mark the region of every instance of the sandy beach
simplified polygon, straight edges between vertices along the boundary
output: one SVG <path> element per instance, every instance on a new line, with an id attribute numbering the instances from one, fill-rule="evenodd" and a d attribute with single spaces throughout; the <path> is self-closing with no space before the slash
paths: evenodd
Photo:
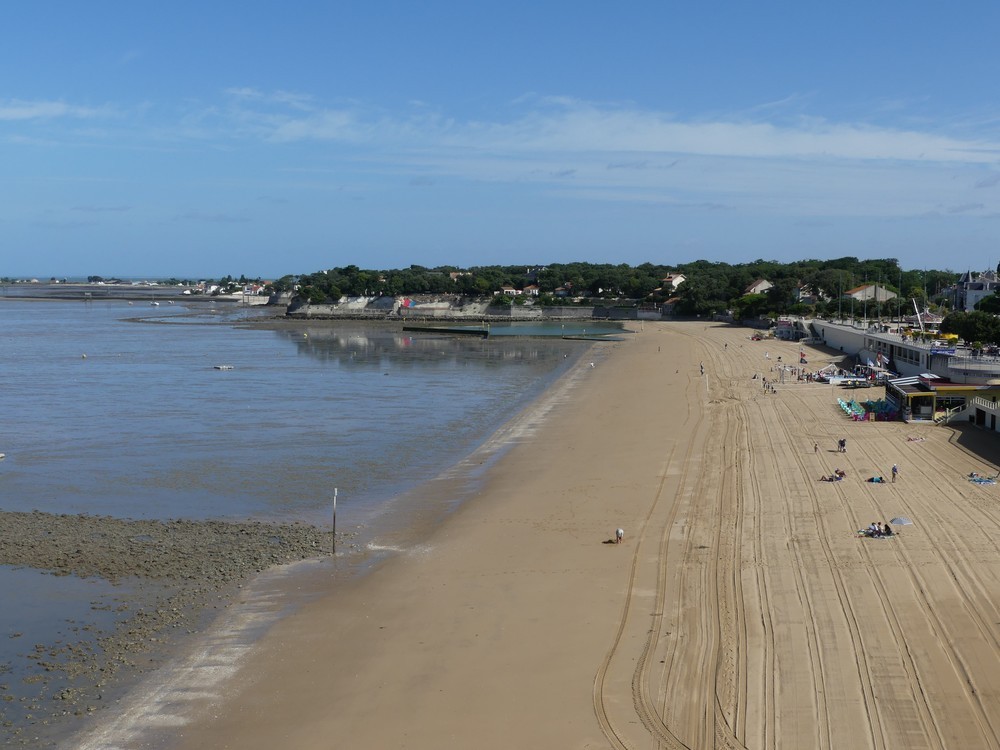
<path id="1" fill-rule="evenodd" d="M 770 376 L 777 357 L 796 363 L 798 344 L 750 341 L 748 330 L 704 322 L 644 324 L 630 341 L 605 345 L 521 419 L 513 446 L 490 471 L 482 490 L 426 539 L 392 558 L 355 585 L 336 587 L 280 621 L 200 703 L 198 715 L 169 731 L 181 748 L 678 748 L 1000 748 L 1000 487 L 967 482 L 969 471 L 996 472 L 996 438 L 967 428 L 852 422 L 837 408 L 838 389 L 825 384 L 789 383 L 768 394 L 752 375 Z M 857 529 L 899 515 L 914 520 L 892 539 L 859 539 Z M 895 462 L 901 469 L 898 483 L 870 484 L 863 479 L 888 473 Z M 811 367 L 820 368 L 832 355 L 807 348 Z M 844 482 L 819 482 L 836 467 L 847 471 Z M 622 545 L 611 543 L 617 526 L 626 531 Z M 840 438 L 847 438 L 847 454 L 835 451 Z"/>

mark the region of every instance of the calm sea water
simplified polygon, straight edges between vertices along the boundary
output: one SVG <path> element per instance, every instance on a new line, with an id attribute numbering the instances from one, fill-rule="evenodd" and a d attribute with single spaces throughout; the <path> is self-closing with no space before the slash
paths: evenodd
<path id="1" fill-rule="evenodd" d="M 281 330 L 254 330 L 219 324 L 254 312 L 231 307 L 213 312 L 209 306 L 130 306 L 123 302 L 5 301 L 0 301 L 3 415 L 0 424 L 0 507 L 135 517 L 263 517 L 306 518 L 329 507 L 335 486 L 346 513 L 371 513 L 381 500 L 430 477 L 467 452 L 563 371 L 582 344 L 558 339 L 441 336 L 352 323 Z"/>
<path id="2" fill-rule="evenodd" d="M 0 454 L 0 509 L 99 514 L 136 518 L 265 518 L 328 523 L 334 487 L 338 492 L 338 528 L 353 528 L 379 516 L 394 497 L 434 477 L 464 457 L 575 362 L 587 343 L 551 338 L 445 336 L 350 322 L 265 329 L 243 326 L 251 318 L 275 312 L 202 301 L 151 304 L 121 300 L 68 301 L 0 299 Z M 35 572 L 0 567 L 0 589 L 4 603 L 0 625 L 0 666 L 13 690 L 31 669 L 23 650 L 55 634 L 78 633 L 82 621 L 104 628 L 114 601 L 128 592 L 97 581 L 44 577 Z M 7 704 L 6 719 L 25 721 L 15 704 Z"/>

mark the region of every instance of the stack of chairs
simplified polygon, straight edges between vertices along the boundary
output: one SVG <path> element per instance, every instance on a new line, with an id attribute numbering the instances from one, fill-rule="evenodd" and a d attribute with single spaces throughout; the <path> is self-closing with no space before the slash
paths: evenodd
<path id="1" fill-rule="evenodd" d="M 846 415 L 857 421 L 865 420 L 866 416 L 866 412 L 865 408 L 853 400 L 846 402 L 838 397 L 838 403 Z"/>
<path id="2" fill-rule="evenodd" d="M 865 408 L 868 412 L 873 413 L 876 421 L 892 421 L 896 419 L 898 415 L 898 411 L 892 403 L 884 399 L 880 399 L 877 401 L 868 401 L 864 403 Z"/>

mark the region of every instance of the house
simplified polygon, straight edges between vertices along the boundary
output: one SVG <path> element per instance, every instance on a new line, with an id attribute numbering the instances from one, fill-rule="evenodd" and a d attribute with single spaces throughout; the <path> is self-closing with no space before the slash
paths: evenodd
<path id="1" fill-rule="evenodd" d="M 504 284 L 499 291 L 495 292 L 494 291 L 494 295 L 504 295 L 513 297 L 521 295 L 522 291 L 517 289 L 512 286 L 508 284 Z"/>
<path id="2" fill-rule="evenodd" d="M 540 287 L 536 284 L 530 284 L 525 286 L 522 291 L 524 295 L 533 296 L 539 296 L 540 292 Z"/>
<path id="3" fill-rule="evenodd" d="M 682 273 L 669 273 L 661 281 L 661 289 L 668 292 L 676 290 L 678 286 L 684 282 L 686 278 Z"/>
<path id="4" fill-rule="evenodd" d="M 665 317 L 673 314 L 676 306 L 680 301 L 680 297 L 671 297 L 661 304 L 661 315 Z"/>
<path id="5" fill-rule="evenodd" d="M 744 290 L 744 295 L 759 294 L 763 294 L 769 289 L 773 287 L 773 284 L 766 280 L 762 279 L 757 279 Z"/>
<path id="6" fill-rule="evenodd" d="M 844 292 L 844 296 L 852 298 L 856 300 L 873 300 L 877 302 L 882 302 L 894 299 L 898 296 L 884 287 L 876 284 L 863 284 L 863 285 L 855 287 Z"/>
<path id="7" fill-rule="evenodd" d="M 1000 276 L 994 271 L 988 270 L 982 273 L 977 273 L 966 271 L 959 279 L 954 289 L 955 301 L 954 309 L 969 312 L 974 310 L 977 303 L 983 299 L 992 296 L 1000 287 Z"/>

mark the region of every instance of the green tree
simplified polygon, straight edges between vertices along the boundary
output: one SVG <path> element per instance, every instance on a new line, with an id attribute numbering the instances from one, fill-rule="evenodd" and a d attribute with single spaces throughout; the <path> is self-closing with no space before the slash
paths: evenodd
<path id="1" fill-rule="evenodd" d="M 766 293 L 771 309 L 777 313 L 786 313 L 791 305 L 795 304 L 798 285 L 795 279 L 786 277 L 777 279 Z"/>
<path id="2" fill-rule="evenodd" d="M 1000 344 L 1000 318 L 982 311 L 962 312 L 952 313 L 943 319 L 940 329 L 943 333 L 954 333 L 967 342 L 978 341 L 993 344 Z"/>
<path id="3" fill-rule="evenodd" d="M 278 279 L 272 283 L 272 289 L 277 293 L 283 293 L 292 290 L 294 286 L 294 277 L 291 275 L 285 275 Z"/>
<path id="4" fill-rule="evenodd" d="M 733 301 L 733 312 L 735 317 L 739 320 L 746 320 L 757 319 L 769 310 L 769 304 L 768 297 L 764 294 L 749 294 L 738 298 Z"/>
<path id="5" fill-rule="evenodd" d="M 726 275 L 717 268 L 711 268 L 712 264 L 705 264 L 699 267 L 691 268 L 685 281 L 678 290 L 679 300 L 676 307 L 678 313 L 684 315 L 710 315 L 727 310 L 731 297 Z"/>
<path id="6" fill-rule="evenodd" d="M 996 292 L 992 295 L 984 298 L 975 304 L 975 310 L 995 315 L 1000 314 L 1000 292 Z"/>

